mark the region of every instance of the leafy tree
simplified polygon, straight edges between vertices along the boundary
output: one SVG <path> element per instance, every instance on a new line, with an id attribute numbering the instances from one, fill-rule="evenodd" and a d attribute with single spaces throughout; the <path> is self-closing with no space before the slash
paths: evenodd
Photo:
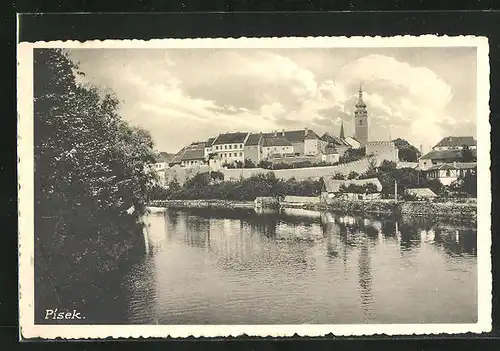
<path id="1" fill-rule="evenodd" d="M 134 255 L 144 250 L 144 245 L 140 220 L 154 184 L 154 173 L 146 166 L 155 162 L 152 140 L 148 133 L 125 123 L 118 114 L 119 101 L 112 93 L 105 93 L 94 86 L 84 83 L 78 68 L 65 51 L 53 49 L 38 49 L 33 51 L 34 61 L 35 223 L 35 269 L 37 280 L 35 286 L 35 301 L 38 310 L 62 304 L 69 308 L 79 301 L 89 301 L 97 295 L 104 299 L 108 294 L 101 290 L 108 286 L 101 281 L 121 265 L 132 260 Z M 85 278 L 85 285 L 78 284 Z M 97 291 L 92 287 L 101 287 Z"/>
<path id="2" fill-rule="evenodd" d="M 366 155 L 366 147 L 356 149 L 352 148 L 346 150 L 343 156 L 341 156 L 339 162 L 342 163 L 346 163 L 356 161 L 361 159 L 365 157 Z"/>
<path id="3" fill-rule="evenodd" d="M 340 180 L 345 180 L 345 175 L 341 173 L 337 173 L 335 174 L 330 178 Z"/>
<path id="4" fill-rule="evenodd" d="M 406 140 L 400 138 L 396 138 L 398 139 L 393 140 L 398 150 L 399 159 L 400 161 L 413 162 L 417 162 L 420 156 L 420 152 L 416 147 L 412 145 Z"/>
<path id="5" fill-rule="evenodd" d="M 461 158 L 462 162 L 468 163 L 469 162 L 473 162 L 475 161 L 475 157 L 473 152 L 469 147 L 468 145 L 463 145 L 461 152 Z"/>
<path id="6" fill-rule="evenodd" d="M 256 167 L 255 163 L 251 160 L 247 158 L 248 159 L 245 159 L 244 167 L 247 168 L 256 168 Z"/>
<path id="7" fill-rule="evenodd" d="M 349 180 L 356 179 L 359 175 L 360 174 L 354 171 L 352 171 L 348 174 L 347 179 Z"/>
<path id="8" fill-rule="evenodd" d="M 271 169 L 272 165 L 272 162 L 265 160 L 261 160 L 258 165 L 259 168 L 267 169 Z"/>

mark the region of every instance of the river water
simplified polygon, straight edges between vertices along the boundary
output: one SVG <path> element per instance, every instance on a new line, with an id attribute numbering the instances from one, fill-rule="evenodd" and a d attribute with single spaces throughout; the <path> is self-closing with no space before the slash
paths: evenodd
<path id="1" fill-rule="evenodd" d="M 253 210 L 187 210 L 169 209 L 164 213 L 152 214 L 147 217 L 147 255 L 126 276 L 123 285 L 129 323 L 178 324 L 303 324 L 394 323 L 472 323 L 477 321 L 477 282 L 476 229 L 472 227 L 383 218 L 365 218 L 357 216 L 288 209 L 281 212 L 257 213 Z"/>

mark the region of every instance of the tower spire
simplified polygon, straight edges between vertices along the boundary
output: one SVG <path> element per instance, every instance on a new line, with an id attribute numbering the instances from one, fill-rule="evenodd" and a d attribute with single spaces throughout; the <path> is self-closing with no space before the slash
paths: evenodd
<path id="1" fill-rule="evenodd" d="M 342 120 L 340 132 L 340 136 L 339 136 L 341 140 L 345 139 L 344 129 L 343 122 Z"/>
<path id="2" fill-rule="evenodd" d="M 358 108 L 366 108 L 366 104 L 364 103 L 363 98 L 362 83 L 360 83 L 359 92 L 358 92 L 359 94 L 358 101 L 355 106 Z"/>

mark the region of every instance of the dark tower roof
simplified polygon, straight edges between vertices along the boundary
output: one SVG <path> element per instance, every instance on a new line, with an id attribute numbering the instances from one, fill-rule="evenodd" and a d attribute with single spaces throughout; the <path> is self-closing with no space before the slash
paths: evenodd
<path id="1" fill-rule="evenodd" d="M 345 139 L 344 129 L 343 122 L 342 120 L 342 122 L 340 132 L 340 136 L 339 134 L 340 139 Z"/>
<path id="2" fill-rule="evenodd" d="M 355 106 L 357 108 L 366 108 L 366 105 L 363 100 L 362 95 L 363 93 L 362 88 L 360 83 L 359 96 L 358 101 Z"/>

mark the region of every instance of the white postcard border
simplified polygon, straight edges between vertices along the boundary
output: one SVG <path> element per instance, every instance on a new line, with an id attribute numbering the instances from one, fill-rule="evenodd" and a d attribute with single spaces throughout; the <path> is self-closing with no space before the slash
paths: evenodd
<path id="1" fill-rule="evenodd" d="M 486 37 L 463 36 L 454 37 L 425 35 L 417 37 L 407 36 L 383 37 L 334 37 L 274 38 L 158 39 L 147 41 L 134 40 L 74 41 L 59 41 L 28 43 L 19 43 L 17 51 L 18 63 L 18 196 L 19 252 L 19 293 L 20 337 L 27 339 L 32 338 L 53 339 L 57 338 L 76 339 L 171 337 L 175 338 L 237 336 L 241 335 L 282 337 L 295 335 L 304 336 L 323 336 L 331 333 L 336 336 L 437 334 L 478 333 L 491 331 L 492 278 L 491 269 L 491 218 L 490 149 L 490 137 L 489 108 L 489 74 L 488 41 Z M 34 186 L 33 163 L 34 152 L 33 127 L 33 48 L 40 48 L 169 48 L 318 48 L 333 47 L 337 48 L 358 47 L 372 48 L 381 47 L 477 47 L 477 96 L 478 202 L 477 213 L 478 227 L 477 258 L 478 280 L 478 322 L 471 324 L 363 324 L 341 325 L 44 325 L 34 324 Z"/>

